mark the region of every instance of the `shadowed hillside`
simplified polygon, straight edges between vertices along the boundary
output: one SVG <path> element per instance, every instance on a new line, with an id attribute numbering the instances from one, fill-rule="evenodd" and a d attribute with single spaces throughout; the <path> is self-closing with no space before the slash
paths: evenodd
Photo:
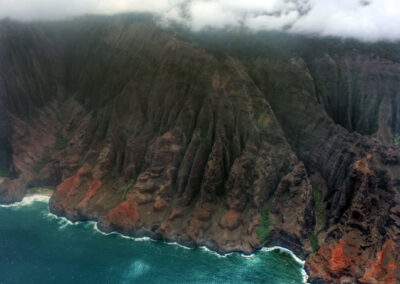
<path id="1" fill-rule="evenodd" d="M 51 212 L 75 220 L 97 220 L 102 230 L 174 241 L 191 246 L 203 245 L 220 252 L 240 251 L 250 253 L 264 246 L 276 245 L 287 247 L 306 260 L 306 266 L 314 283 L 328 283 L 341 281 L 366 283 L 399 281 L 400 191 L 400 127 L 399 123 L 400 77 L 400 45 L 381 42 L 370 44 L 332 38 L 316 38 L 278 33 L 254 33 L 244 30 L 191 32 L 177 26 L 161 28 L 150 15 L 126 15 L 110 17 L 88 16 L 66 22 L 23 24 L 6 20 L 0 22 L 0 174 L 7 177 L 0 186 L 0 201 L 6 203 L 21 200 L 29 188 L 40 186 L 57 186 L 50 203 Z"/>

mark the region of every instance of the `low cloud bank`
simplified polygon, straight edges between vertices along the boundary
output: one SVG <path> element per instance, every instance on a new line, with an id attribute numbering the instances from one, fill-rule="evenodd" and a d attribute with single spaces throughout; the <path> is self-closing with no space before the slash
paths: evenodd
<path id="1" fill-rule="evenodd" d="M 37 20 L 54 20 L 68 18 L 85 14 L 112 14 L 126 12 L 150 12 L 159 15 L 166 21 L 177 21 L 187 25 L 194 30 L 200 30 L 206 27 L 214 27 L 218 28 L 244 26 L 254 30 L 283 30 L 298 33 L 311 33 L 315 34 L 358 38 L 364 40 L 400 40 L 400 0 L 0 0 L 0 18 L 8 17 L 24 21 Z"/>

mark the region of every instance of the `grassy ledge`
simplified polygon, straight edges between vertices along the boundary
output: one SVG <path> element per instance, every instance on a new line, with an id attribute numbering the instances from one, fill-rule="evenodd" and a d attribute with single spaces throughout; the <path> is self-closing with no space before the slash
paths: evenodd
<path id="1" fill-rule="evenodd" d="M 261 214 L 261 218 L 259 222 L 259 225 L 257 229 L 257 234 L 258 240 L 262 243 L 267 240 L 270 234 L 272 227 L 274 224 L 274 223 L 270 216 L 269 209 L 268 207 L 267 209 L 263 210 Z"/>
<path id="2" fill-rule="evenodd" d="M 43 186 L 39 187 L 33 187 L 28 189 L 27 195 L 42 195 L 51 196 L 53 193 L 55 189 L 55 187 L 51 186 Z"/>
<path id="3" fill-rule="evenodd" d="M 49 156 L 44 157 L 42 160 L 41 160 L 36 163 L 32 168 L 32 171 L 36 174 L 37 174 L 51 161 L 51 157 Z"/>

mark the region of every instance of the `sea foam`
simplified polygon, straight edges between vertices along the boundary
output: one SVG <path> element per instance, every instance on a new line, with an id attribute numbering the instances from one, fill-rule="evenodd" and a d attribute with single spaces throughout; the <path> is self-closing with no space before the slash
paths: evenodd
<path id="1" fill-rule="evenodd" d="M 298 257 L 291 251 L 288 249 L 282 247 L 276 246 L 272 246 L 274 247 L 265 247 L 260 250 L 263 252 L 270 252 L 276 250 L 287 253 L 297 262 L 303 266 L 303 268 L 301 271 L 303 279 L 303 283 L 307 283 L 308 277 L 308 275 L 304 268 L 305 261 L 302 260 Z"/>
<path id="2" fill-rule="evenodd" d="M 0 208 L 18 207 L 31 205 L 35 202 L 43 202 L 48 203 L 51 197 L 44 195 L 33 195 L 25 197 L 22 201 L 11 204 L 5 205 L 0 204 Z M 303 283 L 307 283 L 308 276 L 304 268 L 305 261 L 302 260 L 298 257 L 290 250 L 282 247 L 276 246 L 271 247 L 263 247 L 259 252 L 269 252 L 277 250 L 282 252 L 287 253 L 297 262 L 303 266 L 303 268 L 301 272 L 303 277 Z M 105 236 L 114 235 L 114 234 L 119 236 L 122 238 L 127 239 L 138 242 L 143 241 L 158 241 L 148 237 L 133 237 L 122 234 L 114 231 L 109 233 L 101 231 L 98 227 L 97 222 L 93 221 L 84 221 L 87 223 L 91 224 L 94 230 L 99 233 Z M 73 222 L 66 218 L 58 216 L 54 214 L 49 211 L 47 216 L 52 219 L 56 219 L 60 221 L 61 228 L 65 228 L 67 225 L 72 226 L 84 223 L 80 221 Z M 224 258 L 234 253 L 221 254 L 212 250 L 205 246 L 201 246 L 200 249 L 208 253 L 210 253 L 220 258 Z M 194 249 L 189 247 L 182 245 L 176 242 L 164 242 L 169 245 L 174 245 L 184 249 Z M 256 255 L 254 253 L 249 255 L 241 254 L 240 255 L 245 258 L 252 258 Z"/>
<path id="3" fill-rule="evenodd" d="M 0 207 L 5 208 L 14 207 L 18 207 L 30 205 L 35 202 L 45 202 L 45 203 L 49 202 L 50 198 L 49 196 L 43 195 L 31 195 L 33 196 L 28 196 L 24 197 L 22 201 L 13 203 L 11 204 L 4 205 L 0 204 Z"/>

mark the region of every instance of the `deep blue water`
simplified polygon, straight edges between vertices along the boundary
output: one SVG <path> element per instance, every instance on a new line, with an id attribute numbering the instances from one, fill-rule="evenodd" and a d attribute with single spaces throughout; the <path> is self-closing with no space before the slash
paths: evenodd
<path id="1" fill-rule="evenodd" d="M 259 252 L 248 258 L 236 253 L 222 257 L 203 248 L 187 249 L 176 245 L 145 239 L 130 239 L 117 234 L 105 235 L 96 230 L 94 222 L 83 222 L 72 224 L 49 213 L 47 200 L 34 201 L 30 197 L 19 204 L 7 207 L 0 206 L 0 283 L 162 283 L 303 283 L 302 265 L 287 252 L 276 250 Z"/>

